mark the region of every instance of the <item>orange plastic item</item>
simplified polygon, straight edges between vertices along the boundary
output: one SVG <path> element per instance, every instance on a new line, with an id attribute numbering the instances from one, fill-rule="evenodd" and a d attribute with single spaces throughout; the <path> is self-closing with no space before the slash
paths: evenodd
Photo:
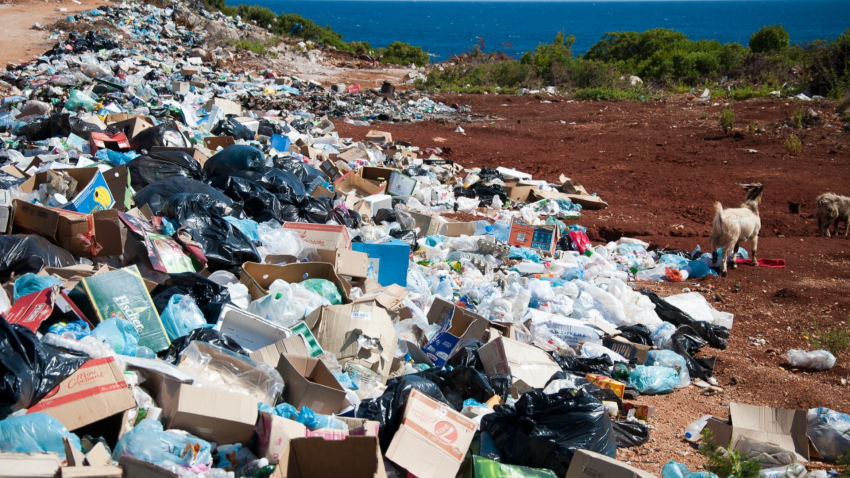
<path id="1" fill-rule="evenodd" d="M 683 276 L 679 270 L 668 267 L 666 270 L 666 276 L 669 281 L 674 282 L 679 282 L 683 281 Z"/>

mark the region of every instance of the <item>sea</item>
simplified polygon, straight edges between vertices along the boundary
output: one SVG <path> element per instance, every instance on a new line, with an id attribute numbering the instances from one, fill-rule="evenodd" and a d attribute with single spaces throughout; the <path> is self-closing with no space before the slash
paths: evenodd
<path id="1" fill-rule="evenodd" d="M 367 41 L 374 47 L 384 47 L 395 40 L 421 46 L 438 62 L 450 59 L 452 55 L 467 52 L 476 44 L 483 45 L 485 51 L 503 51 L 512 56 L 518 56 L 542 43 L 551 43 L 559 31 L 575 35 L 574 54 L 583 54 L 608 31 L 643 31 L 654 28 L 668 28 L 683 32 L 692 39 L 713 39 L 723 42 L 739 42 L 746 45 L 751 34 L 765 25 L 782 24 L 789 32 L 792 43 L 802 43 L 820 39 L 836 38 L 850 27 L 850 0 L 781 0 L 763 1 L 731 0 L 699 1 L 472 1 L 308 0 L 244 0 L 244 3 L 263 5 L 278 13 L 296 13 L 341 33 L 345 41 Z"/>

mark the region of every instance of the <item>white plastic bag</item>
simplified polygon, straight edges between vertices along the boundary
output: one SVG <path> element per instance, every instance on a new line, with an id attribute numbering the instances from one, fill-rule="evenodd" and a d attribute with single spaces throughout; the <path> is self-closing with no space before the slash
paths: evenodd
<path id="1" fill-rule="evenodd" d="M 831 353 L 825 350 L 819 350 L 808 352 L 801 350 L 792 349 L 787 352 L 786 357 L 791 366 L 821 371 L 829 370 L 835 365 L 836 359 Z"/>
<path id="2" fill-rule="evenodd" d="M 250 303 L 248 311 L 270 321 L 281 325 L 285 327 L 291 326 L 301 319 L 297 314 L 294 302 L 294 295 L 292 289 L 289 284 L 282 280 L 276 279 L 269 287 L 269 294 L 261 298 Z"/>

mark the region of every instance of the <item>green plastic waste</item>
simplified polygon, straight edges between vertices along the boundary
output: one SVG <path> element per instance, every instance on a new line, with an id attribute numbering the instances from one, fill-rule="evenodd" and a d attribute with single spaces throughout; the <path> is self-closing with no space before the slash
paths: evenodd
<path id="1" fill-rule="evenodd" d="M 88 95 L 76 89 L 70 89 L 69 98 L 65 104 L 65 109 L 69 111 L 75 111 L 81 108 L 85 109 L 87 111 L 93 111 L 97 105 L 97 101 Z"/>
<path id="2" fill-rule="evenodd" d="M 342 303 L 342 297 L 337 287 L 331 282 L 325 279 L 308 279 L 301 282 L 301 283 L 306 289 L 319 295 L 326 299 L 333 305 L 338 305 Z"/>

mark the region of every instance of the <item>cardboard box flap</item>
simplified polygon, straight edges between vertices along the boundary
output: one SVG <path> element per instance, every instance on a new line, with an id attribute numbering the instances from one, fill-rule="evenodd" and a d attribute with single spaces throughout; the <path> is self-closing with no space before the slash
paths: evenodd
<path id="1" fill-rule="evenodd" d="M 288 354 L 306 356 L 310 356 L 306 340 L 300 333 L 279 341 L 273 344 L 254 351 L 249 357 L 267 364 L 273 367 L 277 366 L 280 356 L 284 354 Z"/>
<path id="2" fill-rule="evenodd" d="M 329 280 L 336 285 L 342 297 L 343 303 L 350 303 L 348 296 L 351 288 L 350 283 L 342 279 L 336 272 L 332 264 L 319 262 L 287 264 L 283 266 L 245 262 L 242 267 L 242 273 L 240 281 L 248 287 L 254 301 L 268 294 L 268 288 L 275 279 L 281 279 L 289 283 L 299 283 L 309 278 L 320 278 Z"/>
<path id="3" fill-rule="evenodd" d="M 55 478 L 60 471 L 61 467 L 61 461 L 57 453 L 20 453 L 4 452 L 0 454 L 0 467 L 3 478 Z"/>
<path id="4" fill-rule="evenodd" d="M 613 458 L 587 450 L 577 449 L 573 457 L 565 478 L 657 478 L 653 474 L 630 466 Z"/>
<path id="5" fill-rule="evenodd" d="M 787 450 L 793 450 L 806 460 L 810 458 L 807 431 L 807 419 L 805 410 L 796 410 L 778 409 L 730 402 L 730 413 L 733 430 L 732 435 L 733 442 L 742 436 L 756 440 L 777 445 Z"/>
<path id="6" fill-rule="evenodd" d="M 386 478 L 386 473 L 377 437 L 348 437 L 343 440 L 326 440 L 320 437 L 291 439 L 289 452 L 286 461 L 281 458 L 281 468 L 285 471 L 284 478 L 325 478 L 329 477 L 364 478 Z"/>

